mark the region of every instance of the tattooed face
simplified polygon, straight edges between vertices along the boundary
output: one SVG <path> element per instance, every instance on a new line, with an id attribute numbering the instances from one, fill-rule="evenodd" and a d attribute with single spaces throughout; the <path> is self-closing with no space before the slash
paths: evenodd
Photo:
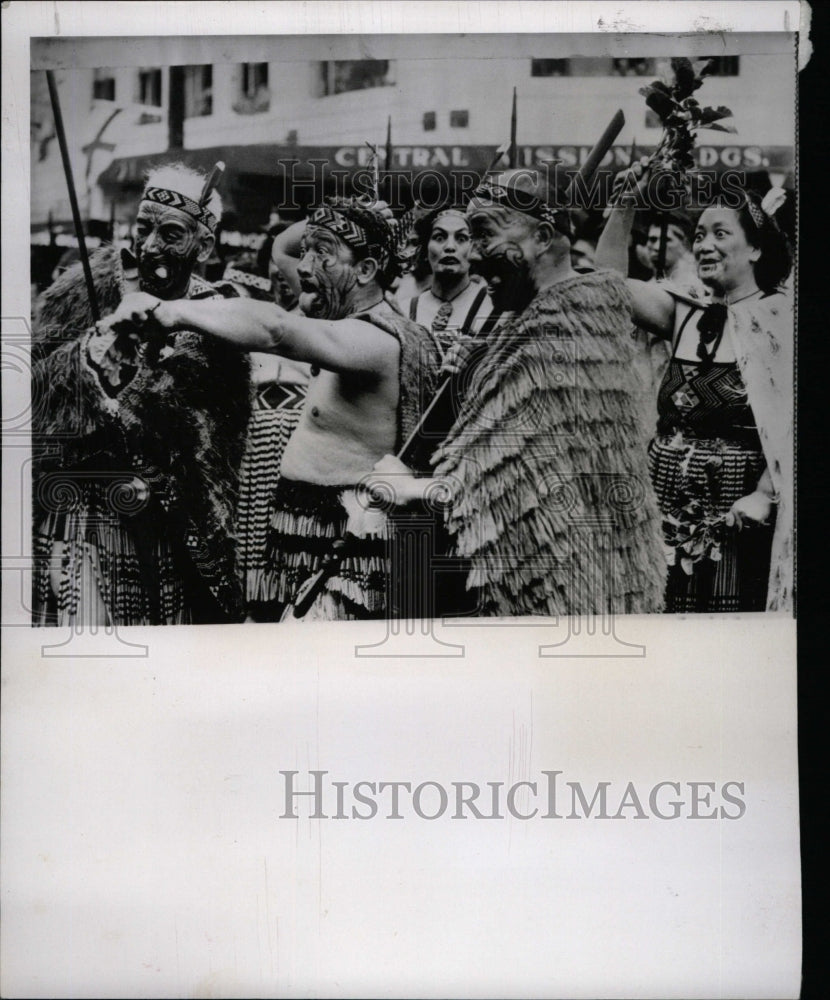
<path id="1" fill-rule="evenodd" d="M 184 295 L 194 267 L 208 238 L 198 223 L 185 213 L 175 208 L 164 206 L 143 200 L 139 207 L 136 223 L 136 253 L 142 289 L 163 299 L 171 299 Z"/>
<path id="2" fill-rule="evenodd" d="M 501 205 L 480 205 L 471 208 L 468 217 L 477 260 L 475 269 L 486 279 L 495 310 L 522 312 L 537 293 L 531 272 L 532 252 L 531 240 L 534 230 L 534 223 L 523 214 Z"/>
<path id="3" fill-rule="evenodd" d="M 308 226 L 304 235 L 302 246 L 302 255 L 297 272 L 300 284 L 300 308 L 309 317 L 331 319 L 343 318 L 351 313 L 354 294 L 358 287 L 356 267 L 352 250 L 329 230 L 318 226 Z"/>

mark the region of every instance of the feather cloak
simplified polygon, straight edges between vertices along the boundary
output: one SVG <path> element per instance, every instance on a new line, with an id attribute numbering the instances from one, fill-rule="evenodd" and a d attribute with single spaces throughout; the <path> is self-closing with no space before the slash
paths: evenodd
<path id="1" fill-rule="evenodd" d="M 666 572 L 659 511 L 646 464 L 647 402 L 632 363 L 630 295 L 623 279 L 608 271 L 570 277 L 540 291 L 525 312 L 497 331 L 471 379 L 456 423 L 434 457 L 437 476 L 449 478 L 456 495 L 447 521 L 459 555 L 472 561 L 467 588 L 478 590 L 480 613 L 492 615 L 651 613 L 661 610 Z"/>
<path id="2" fill-rule="evenodd" d="M 250 409 L 249 364 L 246 354 L 190 331 L 175 332 L 167 341 L 171 349 L 139 357 L 135 374 L 114 400 L 108 397 L 86 360 L 82 339 L 92 321 L 80 264 L 68 269 L 44 294 L 33 341 L 33 420 L 35 515 L 40 517 L 50 509 L 39 486 L 43 475 L 56 470 L 71 475 L 106 470 L 140 475 L 150 486 L 160 505 L 157 531 L 169 534 L 218 604 L 222 616 L 233 621 L 241 618 L 241 594 L 235 563 L 234 516 L 238 487 L 238 475 Z M 112 312 L 120 301 L 124 282 L 116 248 L 106 247 L 94 252 L 90 261 L 102 315 Z M 189 297 L 213 295 L 212 285 L 193 277 Z"/>
<path id="3" fill-rule="evenodd" d="M 748 299 L 729 307 L 727 329 L 732 339 L 738 363 L 753 413 L 770 475 L 779 499 L 772 545 L 771 565 L 766 610 L 792 612 L 794 605 L 794 319 L 792 299 L 783 292 L 757 299 Z"/>

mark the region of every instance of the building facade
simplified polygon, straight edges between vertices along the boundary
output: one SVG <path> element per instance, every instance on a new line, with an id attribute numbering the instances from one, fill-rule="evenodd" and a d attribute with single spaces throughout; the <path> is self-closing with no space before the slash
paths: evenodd
<path id="1" fill-rule="evenodd" d="M 516 160 L 522 166 L 556 158 L 565 168 L 580 163 L 618 107 L 627 121 L 605 165 L 626 166 L 633 148 L 642 153 L 658 143 L 662 129 L 638 89 L 667 70 L 666 40 L 637 36 L 629 42 L 638 49 L 611 57 L 585 36 L 513 36 L 496 37 L 490 53 L 487 36 L 347 39 L 327 43 L 322 38 L 233 40 L 232 50 L 256 61 L 236 61 L 220 39 L 189 39 L 182 56 L 195 60 L 172 64 L 165 40 L 136 40 L 135 64 L 113 68 L 99 65 L 62 69 L 58 77 L 79 197 L 85 217 L 122 225 L 132 214 L 146 167 L 170 154 L 206 167 L 223 158 L 229 168 L 222 190 L 234 224 L 243 230 L 265 225 L 274 206 L 287 216 L 321 192 L 309 186 L 298 204 L 290 189 L 309 175 L 309 160 L 345 177 L 370 163 L 369 141 L 378 147 L 381 168 L 401 172 L 483 170 L 496 147 L 510 138 L 512 90 L 517 93 Z M 712 72 L 702 92 L 702 103 L 730 107 L 738 133 L 704 132 L 699 136 L 697 156 L 700 167 L 766 171 L 774 183 L 789 182 L 794 166 L 795 50 L 759 53 L 695 51 L 692 57 L 713 57 Z M 34 233 L 69 219 L 68 202 L 42 72 L 32 72 L 32 223 Z M 387 128 L 391 119 L 392 163 L 385 164 Z M 105 48 L 90 51 L 86 62 L 107 57 Z"/>

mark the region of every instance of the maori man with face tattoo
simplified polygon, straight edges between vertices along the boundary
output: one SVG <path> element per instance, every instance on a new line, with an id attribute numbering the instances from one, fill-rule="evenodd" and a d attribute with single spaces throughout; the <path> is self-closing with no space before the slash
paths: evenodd
<path id="1" fill-rule="evenodd" d="M 396 274 L 394 229 L 381 212 L 352 200 L 331 201 L 311 212 L 304 229 L 298 271 L 301 313 L 290 313 L 275 304 L 246 299 L 204 304 L 190 300 L 160 301 L 147 294 L 127 297 L 112 322 L 117 329 L 173 330 L 191 327 L 245 351 L 267 352 L 310 364 L 312 376 L 302 416 L 284 451 L 274 502 L 271 538 L 275 618 L 305 580 L 316 572 L 334 540 L 343 535 L 348 521 L 344 504 L 381 456 L 397 450 L 417 424 L 423 402 L 433 392 L 438 366 L 436 351 L 426 331 L 402 315 L 384 296 Z M 384 617 L 389 573 L 384 538 L 368 536 L 344 558 L 308 614 L 312 618 L 342 619 Z"/>
<path id="2" fill-rule="evenodd" d="M 468 589 L 476 594 L 478 615 L 649 613 L 660 610 L 665 570 L 659 515 L 649 479 L 645 449 L 644 401 L 631 364 L 631 301 L 623 281 L 610 272 L 576 273 L 571 269 L 569 213 L 558 208 L 545 176 L 536 170 L 510 170 L 479 186 L 467 208 L 467 217 L 495 310 L 513 312 L 515 316 L 488 338 L 485 354 L 468 373 L 467 387 L 456 422 L 434 456 L 435 480 L 402 477 L 396 487 L 400 499 L 420 497 L 438 481 L 452 495 L 447 523 L 459 557 L 469 560 Z M 388 476 L 395 471 L 388 456 L 377 468 Z"/>
<path id="3" fill-rule="evenodd" d="M 104 320 L 95 328 L 79 264 L 66 272 L 45 292 L 33 346 L 35 532 L 34 619 L 40 625 L 110 626 L 234 621 L 241 619 L 241 596 L 235 565 L 233 518 L 246 425 L 250 409 L 248 360 L 226 345 L 182 327 L 174 336 L 144 341 L 134 332 L 117 332 Z M 93 254 L 90 262 L 99 306 L 104 316 L 117 308 L 123 296 L 138 288 L 157 302 L 175 298 L 218 300 L 220 293 L 193 272 L 210 254 L 222 208 L 219 193 L 210 190 L 203 175 L 177 163 L 155 169 L 147 179 L 135 222 L 135 258 L 108 246 Z"/>

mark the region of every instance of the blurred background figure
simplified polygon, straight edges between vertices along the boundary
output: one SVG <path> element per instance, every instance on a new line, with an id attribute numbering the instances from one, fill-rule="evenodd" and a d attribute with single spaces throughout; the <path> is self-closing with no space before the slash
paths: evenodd
<path id="1" fill-rule="evenodd" d="M 595 259 L 596 245 L 603 222 L 601 213 L 582 209 L 572 211 L 573 236 L 571 248 L 571 267 L 579 273 L 589 273 L 595 270 Z"/>
<path id="2" fill-rule="evenodd" d="M 692 218 L 686 212 L 678 211 L 653 215 L 650 219 L 646 244 L 646 251 L 650 265 L 656 277 L 663 278 L 685 287 L 693 287 L 702 294 L 705 288 L 697 277 L 697 269 L 691 247 L 694 225 Z M 665 226 L 665 258 L 660 276 L 660 259 L 662 235 Z"/>

